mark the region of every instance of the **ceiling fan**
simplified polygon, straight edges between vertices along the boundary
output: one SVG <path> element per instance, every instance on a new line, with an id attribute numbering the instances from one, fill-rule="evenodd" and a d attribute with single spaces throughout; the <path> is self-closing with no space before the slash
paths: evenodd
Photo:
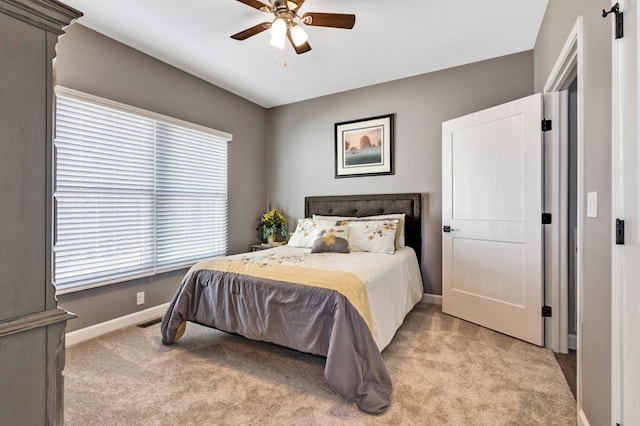
<path id="1" fill-rule="evenodd" d="M 270 5 L 257 0 L 237 0 L 262 12 L 271 13 L 276 17 L 271 22 L 263 22 L 231 36 L 234 40 L 243 40 L 269 29 L 271 34 L 271 45 L 284 50 L 287 38 L 298 55 L 312 50 L 307 40 L 308 36 L 299 23 L 311 26 L 331 27 L 335 28 L 352 29 L 355 23 L 355 15 L 349 14 L 306 12 L 300 17 L 297 12 L 306 0 L 270 0 Z"/>

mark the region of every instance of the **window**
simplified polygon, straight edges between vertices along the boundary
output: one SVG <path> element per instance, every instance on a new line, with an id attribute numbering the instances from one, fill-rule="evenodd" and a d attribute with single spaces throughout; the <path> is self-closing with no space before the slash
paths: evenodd
<path id="1" fill-rule="evenodd" d="M 228 134 L 59 87 L 56 91 L 56 134 L 54 144 L 54 245 L 53 249 L 54 281 L 59 293 L 137 278 L 184 267 L 204 258 L 226 254 L 228 245 L 227 178 Z"/>

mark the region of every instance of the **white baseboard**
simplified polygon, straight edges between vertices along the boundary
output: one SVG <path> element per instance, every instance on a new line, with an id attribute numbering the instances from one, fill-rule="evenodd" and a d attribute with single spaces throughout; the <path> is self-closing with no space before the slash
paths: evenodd
<path id="1" fill-rule="evenodd" d="M 128 326 L 152 320 L 162 316 L 170 304 L 166 303 L 124 316 L 67 333 L 65 334 L 66 347 L 70 346 Z"/>
<path id="2" fill-rule="evenodd" d="M 442 295 L 428 294 L 424 293 L 422 297 L 421 302 L 426 303 L 434 304 L 438 305 L 442 305 Z"/>
<path id="3" fill-rule="evenodd" d="M 580 426 L 590 426 L 590 425 L 583 410 L 579 410 L 578 412 L 577 419 L 577 425 Z"/>
<path id="4" fill-rule="evenodd" d="M 568 337 L 568 348 L 574 350 L 578 349 L 577 348 L 577 336 L 572 334 L 569 334 Z"/>

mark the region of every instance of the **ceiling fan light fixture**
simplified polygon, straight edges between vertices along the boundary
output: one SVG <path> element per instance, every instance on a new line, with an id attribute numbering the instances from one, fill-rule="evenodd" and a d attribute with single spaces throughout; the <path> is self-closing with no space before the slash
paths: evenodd
<path id="1" fill-rule="evenodd" d="M 280 18 L 276 18 L 272 23 L 270 28 L 270 32 L 273 38 L 274 37 L 282 38 L 286 37 L 287 25 L 287 24 L 284 19 Z"/>
<path id="2" fill-rule="evenodd" d="M 284 50 L 286 42 L 286 37 L 279 37 L 275 35 L 271 35 L 270 45 L 280 49 Z"/>
<path id="3" fill-rule="evenodd" d="M 285 47 L 286 39 L 287 25 L 285 21 L 280 18 L 276 18 L 273 22 L 270 29 L 271 39 L 270 43 L 271 45 L 280 49 L 284 49 Z"/>
<path id="4" fill-rule="evenodd" d="M 293 24 L 292 25 L 290 29 L 290 34 L 294 44 L 297 46 L 301 46 L 302 45 L 308 40 L 308 36 L 306 32 L 299 25 Z"/>

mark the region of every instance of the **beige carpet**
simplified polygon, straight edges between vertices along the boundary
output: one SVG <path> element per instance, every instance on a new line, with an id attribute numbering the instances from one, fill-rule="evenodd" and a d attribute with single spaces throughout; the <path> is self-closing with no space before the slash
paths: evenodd
<path id="1" fill-rule="evenodd" d="M 286 424 L 351 425 L 576 425 L 575 401 L 552 352 L 443 314 L 439 306 L 420 303 L 409 315 L 391 344 L 383 353 L 394 387 L 391 406 L 383 415 L 374 416 L 360 412 L 330 389 L 323 376 L 324 359 L 191 324 L 178 345 L 166 347 L 160 343 L 159 323 L 145 328 L 131 327 L 68 348 L 65 375 L 65 425 L 282 425 Z"/>

